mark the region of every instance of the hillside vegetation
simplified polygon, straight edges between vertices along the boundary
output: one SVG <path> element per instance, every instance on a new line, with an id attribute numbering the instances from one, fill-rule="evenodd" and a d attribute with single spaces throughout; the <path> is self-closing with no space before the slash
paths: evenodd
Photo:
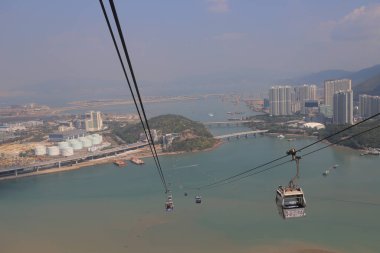
<path id="1" fill-rule="evenodd" d="M 363 94 L 380 96 L 380 73 L 378 73 L 378 74 L 369 79 L 354 87 L 353 86 L 354 97 L 355 100 L 359 100 L 358 99 L 359 94 Z"/>
<path id="2" fill-rule="evenodd" d="M 175 138 L 172 143 L 165 151 L 188 151 L 203 150 L 212 147 L 216 142 L 212 135 L 203 124 L 191 120 L 182 116 L 169 114 L 155 117 L 148 119 L 151 130 L 156 129 L 159 136 L 172 133 L 176 133 L 179 137 Z M 114 127 L 113 133 L 128 143 L 132 143 L 138 141 L 143 130 L 140 123 L 129 125 L 121 127 Z M 162 138 L 159 138 L 158 144 L 162 144 Z"/>
<path id="3" fill-rule="evenodd" d="M 341 145 L 346 146 L 357 149 L 358 148 L 370 148 L 368 147 L 376 148 L 380 148 L 380 136 L 377 128 L 373 130 L 347 140 L 338 144 Z M 329 139 L 330 142 L 335 142 L 345 138 L 349 137 L 377 126 L 380 122 L 380 120 L 373 120 L 371 121 L 362 124 L 364 125 L 359 125 L 348 130 Z M 323 138 L 339 131 L 348 126 L 344 125 L 327 125 L 325 130 L 321 131 L 320 138 Z"/>

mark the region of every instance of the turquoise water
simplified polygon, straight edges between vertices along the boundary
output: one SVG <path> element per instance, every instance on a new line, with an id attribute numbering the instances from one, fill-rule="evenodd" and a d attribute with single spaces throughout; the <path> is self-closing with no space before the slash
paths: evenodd
<path id="1" fill-rule="evenodd" d="M 212 151 L 171 156 L 162 156 L 160 160 L 174 197 L 175 211 L 171 213 L 164 213 L 165 195 L 152 159 L 145 159 L 146 164 L 140 167 L 130 164 L 125 168 L 118 168 L 111 164 L 87 167 L 80 170 L 0 182 L 0 252 L 26 252 L 30 253 L 51 252 L 184 252 L 242 252 L 246 253 L 261 252 L 313 252 L 304 249 L 325 249 L 337 252 L 380 252 L 380 244 L 378 240 L 380 203 L 380 180 L 379 157 L 361 156 L 356 152 L 340 148 L 328 148 L 302 159 L 300 184 L 304 189 L 307 202 L 307 217 L 285 221 L 279 217 L 274 199 L 276 186 L 287 184 L 295 172 L 295 165 L 290 163 L 240 181 L 207 190 L 194 191 L 189 188 L 208 184 L 281 156 L 292 146 L 298 148 L 311 143 L 312 139 L 298 139 L 293 142 L 262 136 L 255 138 L 233 140 Z M 199 121 L 225 120 L 227 111 L 245 111 L 250 114 L 242 104 L 236 106 L 214 98 L 206 101 L 189 101 L 173 104 L 159 104 L 148 114 L 179 113 Z M 211 128 L 215 135 L 247 129 L 239 127 Z M 334 164 L 339 164 L 338 168 L 331 171 L 329 176 L 323 178 L 322 173 Z M 198 194 L 203 195 L 202 205 L 195 205 L 194 196 Z M 207 113 L 214 113 L 214 118 Z"/>
<path id="2" fill-rule="evenodd" d="M 279 217 L 274 201 L 274 191 L 278 185 L 287 183 L 295 171 L 294 164 L 288 164 L 232 184 L 198 192 L 186 188 L 209 183 L 282 155 L 293 144 L 299 147 L 309 144 L 312 140 L 302 139 L 290 142 L 269 137 L 261 137 L 231 141 L 212 151 L 172 156 L 160 157 L 166 176 L 171 185 L 175 203 L 175 212 L 165 214 L 163 207 L 165 197 L 151 159 L 146 159 L 146 165 L 139 167 L 131 164 L 121 169 L 110 164 L 88 167 L 80 170 L 1 182 L 0 187 L 1 206 L 0 211 L 0 252 L 232 252 L 265 252 L 253 250 L 259 245 L 276 245 L 285 242 L 324 248 L 345 252 L 379 252 L 378 232 L 380 227 L 378 216 L 380 210 L 379 189 L 380 174 L 378 157 L 361 157 L 355 152 L 333 148 L 329 148 L 301 160 L 301 184 L 305 192 L 308 204 L 306 217 L 295 220 L 283 220 Z M 328 177 L 322 177 L 322 171 L 334 164 L 339 164 L 338 168 L 332 171 Z M 204 199 L 202 205 L 195 205 L 193 197 L 200 193 Z M 188 192 L 189 196 L 185 197 L 183 192 Z"/>

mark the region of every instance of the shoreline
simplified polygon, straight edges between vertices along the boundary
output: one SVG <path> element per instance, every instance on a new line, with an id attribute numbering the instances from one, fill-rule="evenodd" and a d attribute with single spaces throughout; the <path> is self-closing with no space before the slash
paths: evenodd
<path id="1" fill-rule="evenodd" d="M 43 175 L 57 173 L 69 171 L 76 170 L 96 165 L 105 164 L 112 164 L 115 160 L 120 159 L 129 160 L 133 157 L 142 158 L 148 158 L 153 157 L 148 147 L 143 149 L 125 152 L 116 156 L 109 157 L 96 159 L 97 160 L 88 161 L 77 164 L 55 168 L 38 171 L 25 174 L 21 174 L 16 176 L 12 176 L 0 177 L 0 181 L 10 180 L 15 179 Z M 207 149 L 203 150 L 197 150 L 190 152 L 183 151 L 169 152 L 165 153 L 160 149 L 157 150 L 157 154 L 160 156 L 171 155 L 176 155 L 188 153 L 206 152 L 214 150 L 221 146 L 223 143 L 223 141 L 219 140 L 211 147 Z"/>
<path id="2" fill-rule="evenodd" d="M 266 133 L 264 134 L 271 137 L 275 137 L 278 135 L 283 135 L 286 137 L 283 139 L 287 140 L 287 137 L 297 137 L 306 138 L 317 139 L 317 136 L 299 134 L 273 133 Z M 354 148 L 347 146 L 336 144 L 330 146 L 333 147 L 343 150 L 347 150 L 356 152 L 361 153 L 361 152 L 365 152 L 367 150 L 360 148 Z M 327 140 L 320 141 L 328 145 L 333 144 Z"/>

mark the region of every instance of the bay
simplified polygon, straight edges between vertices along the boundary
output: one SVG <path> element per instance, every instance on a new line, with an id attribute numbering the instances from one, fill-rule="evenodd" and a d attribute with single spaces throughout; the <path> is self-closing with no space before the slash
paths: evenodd
<path id="1" fill-rule="evenodd" d="M 301 172 L 299 183 L 303 188 L 307 202 L 307 216 L 299 219 L 284 220 L 279 216 L 275 202 L 275 190 L 277 186 L 286 184 L 295 175 L 295 163 L 289 163 L 237 182 L 203 190 L 194 189 L 256 166 L 281 156 L 291 147 L 299 148 L 311 143 L 314 139 L 298 138 L 292 142 L 266 136 L 234 139 L 211 151 L 159 157 L 173 194 L 175 211 L 169 214 L 164 211 L 165 195 L 152 159 L 146 158 L 144 166 L 129 165 L 125 168 L 119 168 L 110 164 L 87 167 L 80 170 L 0 182 L 0 239 L 0 252 L 184 252 L 308 252 L 312 249 L 336 252 L 379 252 L 378 232 L 380 228 L 378 214 L 380 210 L 379 187 L 380 180 L 379 157 L 359 156 L 358 152 L 343 148 L 331 147 L 301 159 Z M 210 110 L 210 105 L 206 102 L 197 106 L 201 108 L 193 111 L 198 120 L 208 120 L 208 113 L 222 114 L 221 120 L 226 118 L 225 109 Z M 245 128 L 211 128 L 214 133 L 222 133 L 238 131 Z M 339 164 L 338 168 L 332 169 L 328 177 L 323 177 L 321 173 L 335 164 Z M 202 205 L 196 205 L 193 198 L 198 194 L 202 196 Z M 311 150 L 321 147 L 326 144 L 317 144 Z M 177 106 L 177 113 L 181 112 L 181 107 Z"/>

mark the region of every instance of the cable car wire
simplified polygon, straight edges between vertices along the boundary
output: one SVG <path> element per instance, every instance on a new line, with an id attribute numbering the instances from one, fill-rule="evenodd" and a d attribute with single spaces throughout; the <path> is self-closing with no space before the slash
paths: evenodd
<path id="1" fill-rule="evenodd" d="M 119 35 L 128 64 L 134 85 L 138 98 L 141 108 L 143 116 L 145 121 L 149 136 L 148 140 L 150 139 L 152 144 L 153 150 L 157 160 L 158 166 L 163 178 L 165 186 L 165 190 L 166 194 L 168 192 L 168 188 L 163 175 L 162 169 L 157 153 L 153 140 L 153 139 L 148 121 L 142 100 L 141 95 L 139 90 L 134 72 L 130 58 L 126 45 L 125 39 L 123 34 L 119 20 L 115 6 L 113 0 L 109 0 L 109 1 L 112 11 L 117 28 Z"/>
<path id="2" fill-rule="evenodd" d="M 131 85 L 118 47 L 112 28 L 109 21 L 108 16 L 106 11 L 102 0 L 99 0 L 102 10 L 104 16 L 115 47 L 120 62 L 130 91 L 137 111 L 139 116 L 140 121 L 144 131 L 145 135 L 147 138 L 150 149 L 156 165 L 158 172 L 166 193 L 169 191 L 168 188 L 157 153 L 151 133 L 149 125 L 141 97 L 136 80 L 130 58 L 129 57 L 125 41 L 121 29 L 120 23 L 117 14 L 115 6 L 112 0 L 109 1 L 118 31 L 125 55 L 127 59 L 130 72 L 133 80 L 139 103 L 143 116 L 142 116 Z"/>
<path id="3" fill-rule="evenodd" d="M 113 41 L 119 59 L 129 88 L 138 114 L 142 126 L 144 130 L 145 135 L 147 136 L 145 126 L 142 119 L 139 107 L 138 107 L 135 96 L 132 89 L 123 61 L 120 54 L 120 51 L 116 42 L 116 40 L 111 26 L 109 21 L 108 16 L 106 11 L 102 0 L 99 0 L 103 13 Z M 159 175 L 164 186 L 165 189 L 165 187 L 163 175 L 159 169 L 158 171 Z M 149 145 L 151 151 L 154 158 L 155 164 L 156 162 L 156 167 L 158 167 L 157 163 L 156 158 L 154 155 L 151 145 Z M 148 136 L 147 139 L 149 139 Z"/>

